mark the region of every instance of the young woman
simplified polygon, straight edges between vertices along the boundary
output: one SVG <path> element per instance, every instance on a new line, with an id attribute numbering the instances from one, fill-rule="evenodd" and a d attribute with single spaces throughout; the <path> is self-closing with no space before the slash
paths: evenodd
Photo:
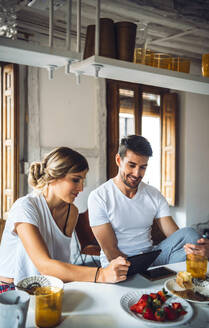
<path id="1" fill-rule="evenodd" d="M 13 205 L 9 212 L 0 247 L 0 281 L 4 284 L 16 283 L 25 277 L 40 274 L 51 275 L 59 278 L 65 282 L 74 281 L 104 282 L 115 283 L 126 279 L 127 272 L 129 264 L 123 257 L 119 257 L 111 262 L 107 268 L 101 268 L 78 266 L 70 263 L 70 246 L 72 234 L 76 224 L 78 216 L 78 210 L 73 203 L 75 199 L 83 189 L 83 185 L 88 169 L 88 164 L 85 158 L 80 154 L 67 147 L 61 147 L 54 150 L 47 155 L 42 162 L 36 162 L 31 165 L 28 179 L 29 183 L 35 190 L 31 193 L 18 199 Z"/>

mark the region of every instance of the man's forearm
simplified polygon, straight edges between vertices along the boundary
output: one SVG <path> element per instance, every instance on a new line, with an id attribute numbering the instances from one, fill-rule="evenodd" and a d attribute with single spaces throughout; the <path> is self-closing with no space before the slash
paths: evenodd
<path id="1" fill-rule="evenodd" d="M 109 262 L 114 259 L 118 257 L 119 256 L 125 257 L 126 259 L 127 255 L 123 253 L 116 247 L 109 249 L 103 249 L 104 252 Z"/>

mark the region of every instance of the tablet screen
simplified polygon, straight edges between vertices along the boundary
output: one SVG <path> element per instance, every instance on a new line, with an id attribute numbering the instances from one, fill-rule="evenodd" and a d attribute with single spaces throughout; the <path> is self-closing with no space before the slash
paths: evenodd
<path id="1" fill-rule="evenodd" d="M 161 250 L 154 250 L 152 251 L 146 252 L 133 256 L 127 258 L 127 259 L 131 264 L 128 271 L 128 276 L 131 275 L 138 273 L 141 273 L 147 270 L 148 267 L 151 266 L 151 265 L 161 252 Z"/>

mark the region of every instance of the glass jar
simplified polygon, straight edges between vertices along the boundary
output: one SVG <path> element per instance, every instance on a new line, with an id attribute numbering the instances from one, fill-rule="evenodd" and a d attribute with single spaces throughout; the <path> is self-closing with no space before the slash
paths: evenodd
<path id="1" fill-rule="evenodd" d="M 207 267 L 208 261 L 207 257 L 194 254 L 187 254 L 186 260 L 186 264 L 187 272 L 191 273 L 192 277 L 205 280 L 206 279 Z"/>

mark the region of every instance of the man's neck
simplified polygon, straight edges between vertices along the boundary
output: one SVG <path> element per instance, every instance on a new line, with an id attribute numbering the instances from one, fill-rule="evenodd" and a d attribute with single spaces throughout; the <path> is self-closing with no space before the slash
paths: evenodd
<path id="1" fill-rule="evenodd" d="M 138 188 L 138 187 L 135 189 L 131 188 L 124 184 L 124 182 L 122 181 L 120 176 L 118 175 L 112 179 L 115 184 L 120 190 L 124 195 L 131 199 L 132 198 L 134 197 L 137 192 Z"/>

